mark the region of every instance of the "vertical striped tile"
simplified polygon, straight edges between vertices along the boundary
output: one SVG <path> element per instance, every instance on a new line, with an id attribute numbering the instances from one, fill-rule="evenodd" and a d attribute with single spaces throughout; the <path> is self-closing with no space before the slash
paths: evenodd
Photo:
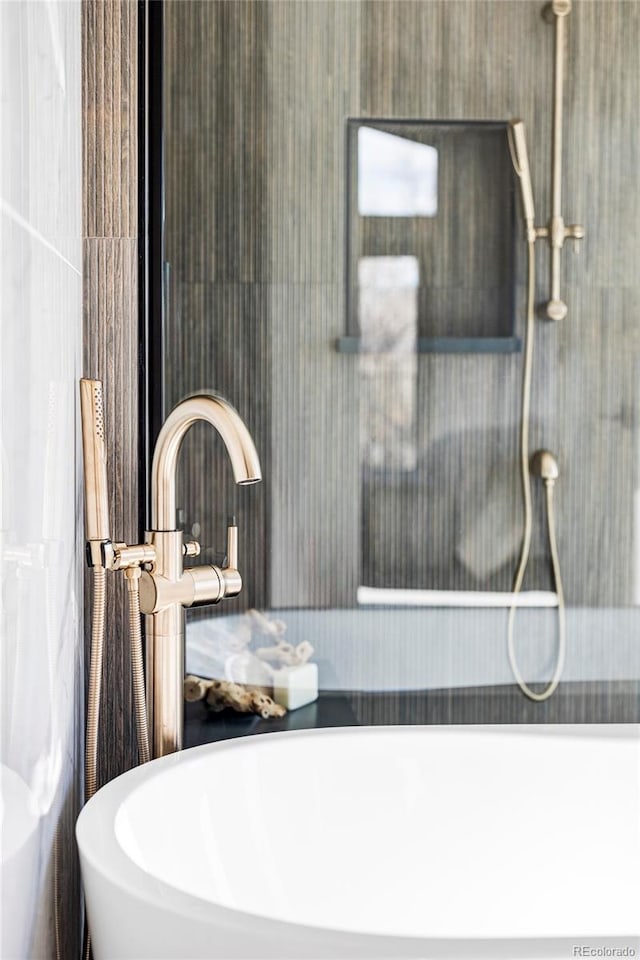
<path id="1" fill-rule="evenodd" d="M 522 356 L 419 356 L 416 432 L 420 465 L 415 477 L 364 489 L 358 447 L 360 389 L 357 358 L 335 354 L 331 342 L 345 330 L 346 119 L 356 117 L 477 120 L 523 118 L 527 128 L 538 222 L 546 222 L 550 209 L 553 31 L 542 19 L 539 0 L 386 0 L 242 3 L 169 2 L 167 6 L 167 236 L 174 277 L 166 377 L 173 401 L 202 386 L 226 392 L 250 421 L 269 470 L 263 488 L 244 509 L 258 535 L 244 545 L 256 579 L 239 605 L 263 598 L 267 605 L 328 607 L 353 604 L 355 587 L 365 577 L 381 585 L 476 589 L 509 589 L 520 539 L 521 507 L 518 474 L 518 426 Z M 567 222 L 583 222 L 588 230 L 578 257 L 568 245 L 562 255 L 562 289 L 570 314 L 560 325 L 537 323 L 530 447 L 547 446 L 557 454 L 562 472 L 557 488 L 558 536 L 568 602 L 577 606 L 626 606 L 636 600 L 637 566 L 632 519 L 637 476 L 639 288 L 637 276 L 639 192 L 633 188 L 639 133 L 634 118 L 640 87 L 634 52 L 640 38 L 640 5 L 626 0 L 575 1 L 569 27 L 565 96 L 564 209 Z M 185 449 L 182 486 L 185 512 L 219 539 L 222 514 L 234 496 L 218 454 L 196 435 Z M 472 281 L 460 295 L 460 312 L 479 299 L 477 276 L 492 269 L 481 237 L 474 233 L 474 205 L 483 203 L 465 179 L 446 179 L 446 194 L 463 194 L 455 215 Z M 540 490 L 534 487 L 536 524 L 526 587 L 551 588 Z M 436 283 L 428 293 L 445 316 L 452 247 L 446 244 L 432 256 Z M 525 260 L 523 243 L 518 252 L 516 334 L 524 334 Z M 536 250 L 538 302 L 548 298 L 549 252 L 541 242 Z M 370 523 L 361 531 L 363 510 Z"/>
<path id="2" fill-rule="evenodd" d="M 137 191 L 137 5 L 129 0 L 88 0 L 82 5 L 83 57 L 84 317 L 84 375 L 103 380 L 106 407 L 107 445 L 112 539 L 138 543 L 138 414 Z M 107 630 L 104 660 L 104 689 L 98 758 L 98 782 L 105 782 L 135 764 L 137 755 L 131 699 L 126 594 L 121 577 L 109 576 Z M 87 645 L 90 637 L 90 589 L 87 575 L 85 614 Z"/>

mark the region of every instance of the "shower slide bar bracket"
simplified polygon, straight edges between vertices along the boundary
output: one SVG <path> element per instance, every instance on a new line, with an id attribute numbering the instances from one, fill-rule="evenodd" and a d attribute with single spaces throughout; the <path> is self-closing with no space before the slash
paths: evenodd
<path id="1" fill-rule="evenodd" d="M 566 31 L 566 22 L 572 6 L 571 0 L 552 0 L 543 9 L 543 18 L 555 27 L 553 128 L 552 145 L 552 210 L 550 220 L 546 226 L 535 227 L 535 238 L 547 239 L 551 250 L 550 280 L 551 284 L 551 294 L 545 308 L 545 314 L 548 320 L 563 320 L 569 310 L 560 295 L 560 259 L 565 240 L 573 239 L 577 251 L 577 244 L 585 235 L 584 225 L 578 224 L 566 225 L 561 212 L 562 202 L 562 149 L 563 127 L 563 92 L 567 36 Z"/>

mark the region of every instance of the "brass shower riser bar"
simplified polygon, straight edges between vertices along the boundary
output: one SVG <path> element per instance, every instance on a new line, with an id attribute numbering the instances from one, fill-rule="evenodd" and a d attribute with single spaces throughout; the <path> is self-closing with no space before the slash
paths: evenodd
<path id="1" fill-rule="evenodd" d="M 550 220 L 547 226 L 537 227 L 535 231 L 536 237 L 548 239 L 551 250 L 551 296 L 546 305 L 546 317 L 551 320 L 561 320 L 567 315 L 567 306 L 560 296 L 560 256 L 565 239 L 570 238 L 577 242 L 585 236 L 584 228 L 581 224 L 566 225 L 562 216 L 562 166 L 564 66 L 566 46 L 566 22 L 571 9 L 571 0 L 553 0 L 543 10 L 544 19 L 555 25 L 554 84 L 552 159 L 552 211 Z"/>

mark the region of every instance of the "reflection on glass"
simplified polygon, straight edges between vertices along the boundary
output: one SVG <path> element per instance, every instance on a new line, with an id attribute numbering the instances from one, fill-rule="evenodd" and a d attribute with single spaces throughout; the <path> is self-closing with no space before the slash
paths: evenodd
<path id="1" fill-rule="evenodd" d="M 360 431 L 361 462 L 364 467 L 415 470 L 417 459 L 415 434 L 417 361 L 416 352 L 417 320 L 417 291 L 419 283 L 419 267 L 417 258 L 410 256 L 391 257 L 363 257 L 358 262 L 359 318 L 363 352 L 360 357 L 361 404 Z"/>
<path id="2" fill-rule="evenodd" d="M 438 201 L 437 192 L 438 164 L 438 152 L 434 147 L 369 127 L 361 126 L 358 131 L 358 211 L 361 216 L 383 216 L 406 217 L 416 216 L 433 217 L 437 214 Z"/>

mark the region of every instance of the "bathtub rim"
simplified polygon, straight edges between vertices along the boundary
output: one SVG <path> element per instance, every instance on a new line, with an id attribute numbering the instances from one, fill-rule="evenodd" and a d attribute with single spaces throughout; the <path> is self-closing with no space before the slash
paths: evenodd
<path id="1" fill-rule="evenodd" d="M 76 838 L 84 876 L 84 863 L 106 883 L 149 907 L 209 925 L 213 922 L 229 930 L 242 930 L 248 922 L 256 936 L 277 936 L 290 939 L 292 935 L 312 938 L 318 949 L 338 941 L 348 948 L 367 950 L 366 956 L 385 956 L 389 948 L 402 942 L 404 956 L 499 958 L 556 957 L 559 949 L 570 950 L 574 945 L 615 946 L 640 945 L 640 930 L 617 936 L 585 937 L 578 932 L 574 936 L 559 938 L 438 938 L 380 934 L 285 920 L 226 906 L 185 891 L 146 871 L 131 859 L 119 842 L 115 831 L 116 817 L 126 797 L 143 784 L 184 763 L 193 762 L 211 753 L 255 745 L 253 735 L 196 746 L 128 770 L 103 786 L 84 806 L 76 820 Z M 389 724 L 317 728 L 260 734 L 259 738 L 300 739 L 345 735 L 371 736 L 380 731 L 408 734 L 430 730 L 452 734 L 501 734 L 559 736 L 601 739 L 640 740 L 640 724 L 584 724 L 414 724 Z"/>

